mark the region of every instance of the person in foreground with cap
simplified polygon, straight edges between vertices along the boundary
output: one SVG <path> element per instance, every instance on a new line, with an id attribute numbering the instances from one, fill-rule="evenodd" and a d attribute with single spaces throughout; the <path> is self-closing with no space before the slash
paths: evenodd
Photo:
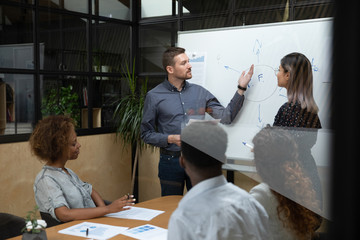
<path id="1" fill-rule="evenodd" d="M 268 239 L 268 216 L 264 208 L 248 193 L 244 190 L 230 183 L 228 183 L 222 173 L 222 164 L 226 163 L 227 134 L 218 124 L 210 122 L 194 122 L 185 127 L 181 134 L 181 149 L 180 164 L 188 175 L 193 186 L 182 199 L 170 219 L 168 229 L 168 239 L 174 240 L 181 239 L 193 240 L 206 239 Z"/>

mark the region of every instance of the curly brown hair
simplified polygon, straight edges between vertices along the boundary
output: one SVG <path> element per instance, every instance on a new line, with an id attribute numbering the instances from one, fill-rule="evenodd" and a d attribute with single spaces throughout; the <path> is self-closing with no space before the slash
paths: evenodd
<path id="1" fill-rule="evenodd" d="M 260 131 L 253 139 L 254 147 L 255 164 L 258 173 L 264 182 L 268 184 L 278 201 L 277 211 L 279 219 L 283 222 L 283 226 L 292 230 L 297 235 L 299 239 L 309 239 L 315 235 L 315 230 L 320 226 L 322 219 L 316 212 L 320 211 L 320 203 L 316 198 L 316 194 L 311 179 L 304 173 L 304 169 L 298 160 L 298 147 L 292 136 L 292 132 L 281 128 L 267 126 Z"/>
<path id="2" fill-rule="evenodd" d="M 50 116 L 38 122 L 30 137 L 29 141 L 32 151 L 41 161 L 48 162 L 48 161 L 53 162 L 60 156 L 61 156 L 64 150 L 67 149 L 69 141 L 69 136 L 72 129 L 74 129 L 75 124 L 73 119 L 67 116 L 61 115 L 54 116 Z"/>
<path id="3" fill-rule="evenodd" d="M 316 192 L 312 189 L 313 185 L 308 176 L 307 178 L 300 169 L 300 165 L 296 162 L 290 164 L 293 166 L 285 166 L 289 164 L 284 164 L 285 171 L 289 176 L 289 181 L 285 182 L 286 192 L 289 192 L 289 188 L 294 190 L 294 198 L 297 202 L 294 201 L 273 190 L 271 190 L 276 197 L 279 203 L 277 210 L 279 219 L 282 221 L 284 226 L 292 229 L 299 238 L 300 239 L 313 239 L 315 232 L 320 226 L 322 219 L 319 215 L 309 209 L 319 210 L 319 204 L 317 199 L 316 201 Z"/>

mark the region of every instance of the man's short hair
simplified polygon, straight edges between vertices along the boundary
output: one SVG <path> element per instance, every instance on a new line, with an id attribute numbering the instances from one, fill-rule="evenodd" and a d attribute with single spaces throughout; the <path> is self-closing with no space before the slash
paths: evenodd
<path id="1" fill-rule="evenodd" d="M 167 72 L 166 67 L 169 66 L 174 66 L 175 63 L 174 60 L 175 57 L 180 54 L 185 53 L 185 49 L 180 47 L 170 47 L 163 53 L 163 57 L 162 62 L 164 70 Z"/>
<path id="2" fill-rule="evenodd" d="M 227 148 L 227 135 L 225 131 L 216 123 L 210 122 L 194 122 L 184 128 L 181 134 L 181 151 L 184 158 L 189 162 L 198 167 L 203 167 L 201 168 L 216 166 L 220 166 L 226 162 L 226 157 L 225 153 Z"/>

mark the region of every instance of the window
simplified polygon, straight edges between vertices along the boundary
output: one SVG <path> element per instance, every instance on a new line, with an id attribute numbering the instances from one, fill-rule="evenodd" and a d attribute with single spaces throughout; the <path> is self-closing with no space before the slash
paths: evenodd
<path id="1" fill-rule="evenodd" d="M 235 1 L 235 7 L 238 9 L 251 8 L 255 8 L 274 7 L 276 6 L 277 8 L 280 6 L 286 7 L 285 6 L 285 4 L 290 1 L 286 0 L 265 0 L 267 1 L 261 0 L 246 0 L 244 1 Z"/>
<path id="2" fill-rule="evenodd" d="M 184 0 L 182 2 L 183 5 L 183 9 L 186 9 L 186 11 L 182 13 L 186 15 L 209 14 L 210 13 L 220 14 L 222 11 L 227 11 L 229 7 L 230 2 L 233 2 L 230 0 L 224 0 L 220 1 L 216 0 L 198 1 Z"/>
<path id="3" fill-rule="evenodd" d="M 173 3 L 176 1 L 170 0 L 141 0 L 141 17 L 144 18 L 162 16 L 174 15 L 177 14 L 177 7 L 173 8 Z M 177 0 L 176 3 L 177 5 Z"/>
<path id="4" fill-rule="evenodd" d="M 226 16 L 218 16 L 214 17 L 208 17 L 193 19 L 189 20 L 185 20 L 183 23 L 183 31 L 195 30 L 202 29 L 219 28 L 224 27 L 228 27 L 228 17 Z"/>
<path id="5" fill-rule="evenodd" d="M 34 110 L 34 101 L 35 97 L 34 90 L 34 79 L 33 75 L 23 74 L 0 74 L 1 81 L 0 79 L 0 135 L 31 133 L 33 129 L 33 124 L 35 119 Z"/>
<path id="6" fill-rule="evenodd" d="M 52 114 L 64 114 L 71 111 L 72 116 L 77 122 L 77 128 L 80 135 L 112 132 L 112 115 L 115 107 L 113 103 L 122 96 L 122 67 L 132 59 L 131 42 L 132 31 L 130 19 L 130 1 L 119 1 L 111 0 L 105 1 L 93 0 L 90 7 L 88 0 L 72 1 L 68 0 L 52 1 L 39 1 L 37 5 L 32 1 L 8 1 L 0 3 L 0 77 L 1 89 L 0 120 L 0 142 L 19 141 L 27 140 L 36 122 L 40 119 Z"/>
<path id="7" fill-rule="evenodd" d="M 39 17 L 38 30 L 39 42 L 41 45 L 40 52 L 44 59 L 43 63 L 40 65 L 40 69 L 55 71 L 88 71 L 87 67 L 86 40 L 86 28 L 88 21 L 86 18 L 81 18 L 77 16 L 65 14 L 60 14 L 47 11 L 39 11 Z"/>
<path id="8" fill-rule="evenodd" d="M 87 13 L 88 11 L 88 0 L 75 0 L 77 1 L 69 0 L 43 0 L 38 2 L 40 6 L 45 6 L 51 8 L 58 9 L 62 9 L 70 11 L 80 12 L 83 13 Z"/>
<path id="9" fill-rule="evenodd" d="M 128 0 L 93 0 L 92 14 L 105 17 L 119 19 L 126 20 L 130 20 L 130 1 Z"/>
<path id="10" fill-rule="evenodd" d="M 139 27 L 139 34 L 140 42 L 139 40 L 140 60 L 140 72 L 159 72 L 163 71 L 162 62 L 162 54 L 167 47 L 171 46 L 173 40 L 174 40 L 177 33 L 177 26 L 176 22 L 168 22 L 170 23 L 158 24 L 153 24 Z"/>
<path id="11" fill-rule="evenodd" d="M 9 6 L 0 5 L 1 18 L 0 21 L 1 25 L 0 44 L 0 68 L 32 69 L 34 69 L 34 57 L 33 53 L 34 47 L 34 42 L 32 28 L 33 30 L 33 10 L 28 8 Z"/>
<path id="12" fill-rule="evenodd" d="M 0 72 L 0 135 L 7 135 L 27 133 L 31 133 L 33 128 L 32 124 L 35 118 L 34 111 L 35 113 L 34 102 L 35 97 L 34 92 L 34 76 L 31 74 L 20 73 L 23 71 L 29 71 L 34 70 L 34 43 L 32 31 L 33 25 L 33 10 L 28 8 L 0 5 L 1 20 L 0 21 L 0 68 L 10 69 L 10 72 Z M 19 71 L 14 70 L 19 68 Z"/>
<path id="13" fill-rule="evenodd" d="M 334 10 L 332 5 L 326 4 L 319 4 L 321 5 L 305 6 L 300 6 L 295 8 L 295 20 L 300 20 L 312 18 L 319 18 L 332 17 L 334 14 Z"/>

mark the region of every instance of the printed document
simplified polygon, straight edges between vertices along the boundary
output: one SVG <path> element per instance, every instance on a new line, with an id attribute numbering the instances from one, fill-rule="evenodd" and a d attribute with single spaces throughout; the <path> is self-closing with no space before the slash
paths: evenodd
<path id="1" fill-rule="evenodd" d="M 167 234 L 168 230 L 163 228 L 148 224 L 140 226 L 136 227 L 135 227 L 122 232 L 122 234 L 136 239 L 143 240 L 166 240 L 167 238 Z"/>
<path id="2" fill-rule="evenodd" d="M 149 221 L 153 219 L 155 217 L 165 212 L 163 211 L 150 209 L 138 207 L 132 207 L 128 210 L 120 211 L 116 213 L 113 213 L 105 215 L 107 217 L 122 218 L 127 219 L 140 220 Z"/>
<path id="3" fill-rule="evenodd" d="M 64 234 L 82 237 L 97 239 L 108 239 L 113 237 L 127 230 L 129 228 L 125 227 L 111 226 L 112 225 L 101 224 L 89 222 L 84 222 L 79 224 L 78 224 L 65 229 L 59 231 L 59 233 Z"/>

